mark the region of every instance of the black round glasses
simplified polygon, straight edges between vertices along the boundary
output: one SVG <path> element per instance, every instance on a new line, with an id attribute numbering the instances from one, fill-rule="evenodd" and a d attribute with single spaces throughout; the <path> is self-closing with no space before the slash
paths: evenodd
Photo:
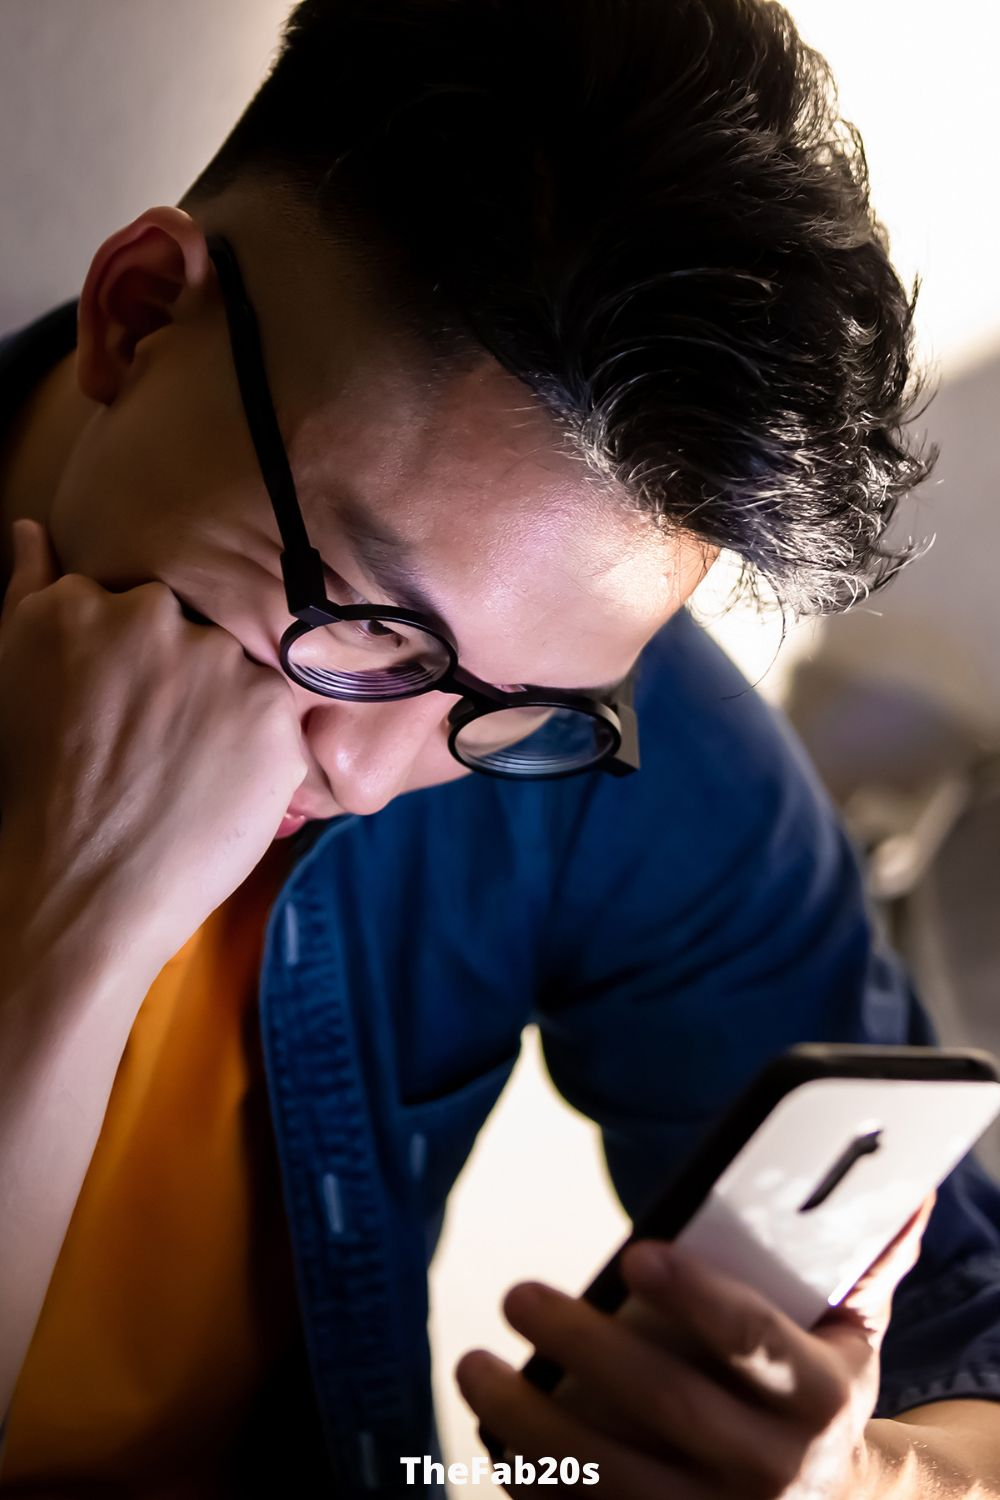
<path id="1" fill-rule="evenodd" d="M 279 651 L 282 668 L 295 683 L 322 696 L 355 702 L 387 702 L 438 690 L 461 697 L 448 716 L 450 752 L 467 769 L 506 779 L 556 779 L 596 768 L 621 776 L 639 768 L 637 727 L 633 707 L 634 671 L 612 691 L 598 696 L 530 686 L 507 690 L 482 681 L 460 667 L 453 642 L 437 622 L 426 615 L 394 606 L 338 605 L 329 599 L 323 561 L 309 541 L 267 378 L 257 320 L 231 246 L 223 237 L 209 236 L 207 242 L 223 298 L 235 370 L 248 427 L 283 544 L 281 563 L 288 608 L 294 619 L 282 636 Z"/>

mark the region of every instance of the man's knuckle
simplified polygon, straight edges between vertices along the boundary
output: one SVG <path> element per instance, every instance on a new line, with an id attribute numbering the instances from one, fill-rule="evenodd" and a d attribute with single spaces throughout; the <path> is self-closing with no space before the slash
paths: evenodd
<path id="1" fill-rule="evenodd" d="M 49 601 L 44 600 L 40 594 L 35 593 L 26 596 L 16 601 L 8 600 L 4 610 L 4 620 L 12 622 L 30 622 L 35 621 L 47 614 L 51 606 Z"/>
<path id="2" fill-rule="evenodd" d="M 685 1423 L 683 1412 L 683 1400 L 661 1387 L 657 1388 L 649 1393 L 648 1399 L 649 1403 L 648 1419 L 654 1432 L 667 1439 L 679 1429 L 683 1430 Z"/>
<path id="3" fill-rule="evenodd" d="M 149 580 L 128 591 L 134 599 L 151 607 L 161 607 L 170 605 L 174 611 L 179 608 L 177 598 L 165 584 L 158 580 Z"/>
<path id="4" fill-rule="evenodd" d="M 666 1436 L 687 1432 L 697 1417 L 694 1405 L 683 1383 L 677 1382 L 668 1385 L 663 1383 L 651 1394 L 651 1417 L 655 1430 Z"/>
<path id="5" fill-rule="evenodd" d="M 590 1331 L 579 1326 L 576 1322 L 560 1317 L 558 1307 L 548 1309 L 548 1326 L 546 1330 L 546 1341 L 552 1346 L 553 1351 L 567 1368 L 577 1370 L 586 1366 L 592 1357 L 593 1347 Z"/>
<path id="6" fill-rule="evenodd" d="M 744 1308 L 736 1323 L 732 1352 L 736 1359 L 742 1361 L 749 1360 L 756 1356 L 778 1354 L 780 1344 L 777 1322 L 772 1313 L 765 1307 L 758 1304 L 751 1304 Z"/>
<path id="7" fill-rule="evenodd" d="M 181 618 L 179 605 L 176 597 L 166 585 L 153 581 L 138 586 L 120 597 L 122 601 L 136 611 L 140 618 L 149 623 L 155 629 L 162 630 L 174 627 Z"/>
<path id="8" fill-rule="evenodd" d="M 51 620 L 58 629 L 77 629 L 87 625 L 97 615 L 103 590 L 90 579 L 78 574 L 65 574 L 55 581 L 44 590 L 27 597 L 22 604 L 30 607 L 32 614 Z"/>
<path id="9" fill-rule="evenodd" d="M 69 572 L 64 574 L 49 585 L 48 592 L 49 596 L 61 604 L 68 604 L 97 597 L 101 591 L 99 585 L 89 578 L 81 574 Z"/>

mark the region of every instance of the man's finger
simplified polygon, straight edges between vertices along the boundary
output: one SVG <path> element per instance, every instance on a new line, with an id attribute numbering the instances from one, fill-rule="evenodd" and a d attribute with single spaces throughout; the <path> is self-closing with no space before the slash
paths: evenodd
<path id="1" fill-rule="evenodd" d="M 936 1202 L 936 1192 L 932 1192 L 899 1231 L 858 1281 L 857 1286 L 861 1287 L 883 1275 L 887 1269 L 891 1269 L 899 1281 L 912 1268 L 919 1256 L 922 1237 Z"/>
<path id="2" fill-rule="evenodd" d="M 919 1257 L 923 1234 L 936 1200 L 936 1194 L 932 1192 L 875 1260 L 835 1310 L 852 1314 L 863 1326 L 880 1339 L 888 1326 L 892 1299 L 898 1284 L 914 1265 Z M 816 1331 L 822 1331 L 822 1323 Z"/>
<path id="3" fill-rule="evenodd" d="M 776 1492 L 799 1467 L 804 1450 L 797 1428 L 781 1420 L 781 1415 L 742 1398 L 698 1368 L 666 1351 L 619 1318 L 543 1285 L 527 1283 L 514 1288 L 506 1297 L 503 1310 L 514 1328 L 532 1341 L 538 1351 L 577 1378 L 569 1396 L 564 1398 L 565 1384 L 557 1388 L 554 1399 L 590 1426 L 598 1426 L 627 1445 L 652 1451 L 682 1458 L 737 1483 L 746 1478 L 748 1493 L 773 1480 Z"/>
<path id="4" fill-rule="evenodd" d="M 60 577 L 60 569 L 45 527 L 33 520 L 22 518 L 13 522 L 12 533 L 13 568 L 3 601 L 3 608 L 0 617 L 0 632 L 18 604 L 27 596 L 49 586 Z"/>
<path id="5" fill-rule="evenodd" d="M 683 1472 L 643 1453 L 629 1449 L 592 1426 L 584 1426 L 504 1362 L 480 1349 L 464 1355 L 455 1372 L 461 1394 L 482 1422 L 482 1428 L 494 1435 L 509 1452 L 532 1460 L 574 1458 L 580 1463 L 597 1462 L 600 1492 L 619 1500 L 647 1500 L 651 1496 L 669 1495 L 670 1500 L 709 1500 L 717 1491 L 711 1482 Z M 527 1496 L 530 1491 L 516 1485 L 512 1493 Z"/>
<path id="6" fill-rule="evenodd" d="M 845 1405 L 847 1378 L 854 1373 L 772 1303 L 750 1287 L 662 1241 L 639 1241 L 625 1252 L 622 1263 L 624 1279 L 636 1296 L 674 1319 L 720 1367 L 738 1378 L 742 1386 L 772 1408 L 820 1427 Z M 859 1344 L 864 1342 L 860 1331 L 856 1336 Z"/>

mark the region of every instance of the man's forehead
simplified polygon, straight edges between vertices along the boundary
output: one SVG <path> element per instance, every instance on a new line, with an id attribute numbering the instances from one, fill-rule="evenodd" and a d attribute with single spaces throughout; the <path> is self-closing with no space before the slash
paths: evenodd
<path id="1" fill-rule="evenodd" d="M 467 530 L 483 561 L 515 540 L 522 549 L 583 528 L 576 566 L 588 561 L 582 538 L 587 531 L 590 563 L 600 565 L 593 545 L 603 535 L 608 556 L 620 549 L 623 532 L 631 525 L 635 537 L 652 529 L 626 514 L 626 496 L 595 476 L 569 447 L 553 420 L 529 390 L 488 356 L 449 378 L 434 380 L 403 362 L 380 362 L 367 349 L 335 393 L 306 413 L 288 436 L 290 458 L 303 495 L 319 507 L 326 496 L 375 546 L 384 538 L 387 550 L 437 551 Z"/>
<path id="2" fill-rule="evenodd" d="M 285 347 L 287 382 L 280 388 L 282 424 L 297 481 L 319 496 L 336 484 L 391 520 L 394 531 L 416 547 L 438 529 L 443 516 L 471 506 L 482 519 L 484 536 L 498 537 L 505 525 L 521 524 L 537 531 L 561 507 L 581 506 L 592 515 L 595 505 L 622 513 L 622 504 L 612 505 L 610 481 L 596 477 L 570 449 L 552 416 L 533 393 L 484 350 L 453 367 L 428 356 L 371 297 L 353 289 L 351 295 L 308 327 L 298 321 L 294 360 Z"/>
<path id="3" fill-rule="evenodd" d="M 618 680 L 650 635 L 680 603 L 677 547 L 633 511 L 568 450 L 555 424 L 529 391 L 488 357 L 448 379 L 422 382 L 412 367 L 379 365 L 368 353 L 360 365 L 331 398 L 306 414 L 289 437 L 290 456 L 310 529 L 325 560 L 338 569 L 329 549 L 348 555 L 379 602 L 401 603 L 435 615 L 450 627 L 468 669 L 492 681 L 528 680 L 566 687 Z M 347 581 L 362 589 L 358 574 Z"/>

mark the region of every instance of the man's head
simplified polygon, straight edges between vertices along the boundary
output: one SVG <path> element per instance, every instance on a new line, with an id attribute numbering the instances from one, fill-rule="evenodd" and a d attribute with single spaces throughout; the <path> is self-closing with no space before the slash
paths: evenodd
<path id="1" fill-rule="evenodd" d="M 803 48 L 782 10 L 740 0 L 309 0 L 294 12 L 276 69 L 182 207 L 147 212 L 97 252 L 81 299 L 78 377 L 85 399 L 50 518 L 62 561 L 115 587 L 157 576 L 271 666 L 286 622 L 277 535 L 243 420 L 206 233 L 223 232 L 235 246 L 261 325 L 268 372 L 310 535 L 347 597 L 395 604 L 368 566 L 382 538 L 392 533 L 454 637 L 464 666 L 486 681 L 577 688 L 618 680 L 656 629 L 686 600 L 720 545 L 734 548 L 796 608 L 837 607 L 882 581 L 894 564 L 879 548 L 896 499 L 926 468 L 903 448 L 898 429 L 908 401 L 909 304 L 869 211 L 861 152 L 836 121 L 821 61 Z M 459 775 L 446 750 L 447 696 L 376 705 L 325 702 L 297 689 L 312 769 L 297 804 L 309 812 L 371 811 L 399 792 Z"/>
<path id="2" fill-rule="evenodd" d="M 761 0 L 306 0 L 293 11 L 275 70 L 190 195 L 192 201 L 247 176 L 292 184 L 320 221 L 358 249 L 392 310 L 447 367 L 468 351 L 486 350 L 532 390 L 593 470 L 619 481 L 643 514 L 737 552 L 798 612 L 841 608 L 886 579 L 898 559 L 882 551 L 883 532 L 899 497 L 924 475 L 925 465 L 904 450 L 897 429 L 912 405 L 908 354 L 912 306 L 887 259 L 885 236 L 871 210 L 863 149 L 857 132 L 838 117 L 834 87 L 823 59 L 803 44 L 784 9 Z"/>

